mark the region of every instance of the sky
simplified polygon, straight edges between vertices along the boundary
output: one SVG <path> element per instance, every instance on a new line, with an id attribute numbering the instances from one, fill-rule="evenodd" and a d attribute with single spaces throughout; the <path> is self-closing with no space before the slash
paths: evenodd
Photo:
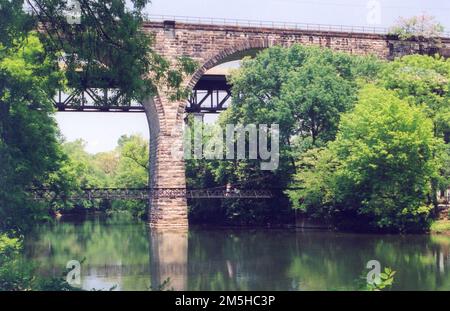
<path id="1" fill-rule="evenodd" d="M 408 17 L 425 13 L 436 17 L 436 20 L 443 24 L 446 30 L 450 32 L 450 1 L 439 0 L 296 0 L 152 0 L 152 4 L 147 7 L 146 13 L 150 15 L 165 15 L 213 18 L 246 19 L 262 21 L 272 21 L 340 25 L 390 27 L 400 16 Z M 149 133 L 146 117 L 143 113 L 112 113 L 60 112 L 56 114 L 56 119 L 62 133 L 69 142 L 80 138 L 87 142 L 86 148 L 88 152 L 95 153 L 114 149 L 120 136 L 126 134 L 140 134 L 148 139 Z M 373 7 L 379 4 L 380 10 L 374 12 Z"/>

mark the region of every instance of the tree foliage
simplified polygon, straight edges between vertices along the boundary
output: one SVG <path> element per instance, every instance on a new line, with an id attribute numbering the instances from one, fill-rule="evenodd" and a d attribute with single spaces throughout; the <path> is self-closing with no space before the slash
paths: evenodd
<path id="1" fill-rule="evenodd" d="M 82 90 L 86 88 L 116 88 L 118 92 L 112 101 L 121 104 L 126 105 L 133 101 L 142 101 L 148 97 L 156 94 L 158 87 L 167 87 L 174 98 L 180 98 L 185 95 L 181 85 L 184 73 L 192 73 L 196 66 L 195 62 L 185 57 L 178 59 L 178 64 L 172 64 L 161 56 L 152 47 L 154 37 L 143 29 L 144 16 L 143 10 L 150 0 L 77 0 L 79 6 L 74 8 L 72 1 L 62 0 L 26 0 L 41 26 L 47 49 L 56 55 L 60 55 L 59 60 L 63 65 L 67 75 L 67 83 L 69 87 Z M 71 16 L 78 13 L 79 20 L 72 21 Z"/>
<path id="2" fill-rule="evenodd" d="M 142 137 L 138 135 L 134 135 L 128 136 L 124 135 L 119 140 L 116 152 L 118 155 L 118 163 L 113 182 L 115 186 L 137 188 L 147 187 L 149 169 L 148 165 L 149 161 L 149 143 Z"/>
<path id="3" fill-rule="evenodd" d="M 53 116 L 54 109 L 52 99 L 57 89 L 74 88 L 79 92 L 89 88 L 113 88 L 115 93 L 107 104 L 127 105 L 132 101 L 140 101 L 155 94 L 157 87 L 167 90 L 171 97 L 179 99 L 185 95 L 181 85 L 185 73 L 193 72 L 196 65 L 192 60 L 183 57 L 173 64 L 156 53 L 152 47 L 153 38 L 143 30 L 143 10 L 149 0 L 100 0 L 79 0 L 81 17 L 79 23 L 68 18 L 70 2 L 65 0 L 16 0 L 0 0 L 0 162 L 0 228 L 22 226 L 23 222 L 45 217 L 47 207 L 27 200 L 27 189 L 35 187 L 47 187 L 58 193 L 69 193 L 94 184 L 105 184 L 109 182 L 107 177 L 98 178 L 98 172 L 93 173 L 83 159 L 65 157 L 59 144 L 58 132 Z M 66 204 L 54 200 L 52 208 L 58 209 Z M 77 174 L 85 174 L 84 180 Z"/>
<path id="4" fill-rule="evenodd" d="M 433 132 L 436 137 L 444 140 L 446 145 L 442 151 L 435 155 L 440 158 L 443 164 L 449 163 L 450 151 L 450 67 L 450 61 L 438 56 L 409 55 L 395 60 L 394 62 L 387 63 L 380 75 L 379 84 L 388 89 L 394 90 L 399 97 L 406 100 L 413 105 L 423 107 L 426 114 L 433 122 Z M 440 177 L 433 185 L 434 192 L 439 189 L 447 189 L 450 185 L 449 165 L 442 165 L 441 170 Z M 436 198 L 437 197 L 433 196 L 434 204 L 437 205 Z"/>
<path id="5" fill-rule="evenodd" d="M 421 38 L 430 39 L 437 38 L 442 36 L 444 30 L 444 26 L 440 23 L 436 21 L 434 17 L 426 14 L 422 14 L 422 15 L 405 18 L 402 17 L 398 19 L 395 25 L 391 27 L 390 32 L 398 35 L 401 39 L 405 40 L 413 38 Z"/>
<path id="6" fill-rule="evenodd" d="M 340 118 L 340 114 L 352 108 L 356 99 L 359 81 L 371 81 L 381 67 L 381 62 L 371 57 L 358 57 L 325 49 L 295 45 L 289 48 L 275 47 L 264 50 L 253 59 L 244 59 L 240 68 L 231 75 L 230 81 L 232 85 L 233 99 L 231 107 L 221 114 L 218 125 L 225 129 L 225 124 L 278 124 L 280 128 L 280 165 L 276 171 L 261 171 L 260 160 L 231 160 L 219 161 L 191 160 L 187 161 L 187 178 L 189 187 L 217 187 L 229 184 L 239 188 L 266 189 L 273 189 L 277 196 L 277 200 L 232 200 L 208 204 L 192 202 L 190 208 L 192 218 L 201 219 L 221 217 L 222 221 L 249 224 L 261 223 L 288 222 L 293 220 L 288 201 L 282 191 L 288 184 L 292 175 L 295 171 L 294 159 L 302 152 L 316 146 L 320 146 L 334 138 Z M 205 126 L 204 133 L 211 133 L 211 129 Z M 205 136 L 205 144 L 212 138 Z"/>
<path id="7" fill-rule="evenodd" d="M 37 205 L 30 202 L 26 203 L 26 188 L 45 184 L 50 173 L 57 171 L 63 158 L 57 139 L 57 127 L 52 115 L 53 108 L 51 99 L 58 84 L 60 76 L 53 68 L 51 61 L 45 53 L 43 47 L 35 33 L 30 33 L 26 38 L 16 38 L 11 44 L 9 48 L 5 45 L 0 45 L 0 159 L 2 163 L 0 167 L 0 220 L 1 226 L 9 227 L 17 224 L 35 214 Z"/>
<path id="8" fill-rule="evenodd" d="M 416 105 L 425 105 L 427 115 L 433 120 L 435 135 L 445 139 L 447 143 L 450 141 L 450 60 L 437 56 L 408 55 L 393 61 L 394 62 L 387 63 L 380 75 L 380 85 L 388 89 L 394 90 L 400 98 L 403 98 Z"/>
<path id="9" fill-rule="evenodd" d="M 148 187 L 149 175 L 149 169 L 148 165 L 149 161 L 149 142 L 139 135 L 124 136 L 119 139 L 119 144 L 115 151 L 118 155 L 118 162 L 116 171 L 113 180 L 113 185 L 117 187 L 140 188 L 144 188 Z M 147 215 L 148 209 L 148 200 L 117 200 L 112 203 L 112 208 L 115 210 L 129 211 L 135 217 L 143 218 Z"/>
<path id="10" fill-rule="evenodd" d="M 56 175 L 55 181 L 60 187 L 60 192 L 69 195 L 81 192 L 83 188 L 143 188 L 147 187 L 148 181 L 148 162 L 149 158 L 148 151 L 148 143 L 145 139 L 138 135 L 124 135 L 118 140 L 118 145 L 113 151 L 91 154 L 85 151 L 86 143 L 81 140 L 63 143 L 63 150 L 68 159 L 61 168 Z M 138 201 L 127 200 L 101 201 L 103 200 L 91 201 L 84 200 L 77 202 L 72 202 L 68 201 L 64 202 L 57 201 L 52 203 L 53 209 L 68 212 L 75 207 L 81 208 L 85 211 L 89 209 L 101 209 L 124 210 L 130 211 L 135 217 L 142 217 L 146 215 L 147 211 L 147 202 L 142 200 Z"/>
<path id="11" fill-rule="evenodd" d="M 363 58 L 316 47 L 307 47 L 299 45 L 295 45 L 289 48 L 275 47 L 265 50 L 258 54 L 256 58 L 244 60 L 241 67 L 230 79 L 233 87 L 233 104 L 225 120 L 245 124 L 254 123 L 269 124 L 275 123 L 280 125 L 281 137 L 285 144 L 291 136 L 298 135 L 305 137 L 310 137 L 315 145 L 319 140 L 326 141 L 333 138 L 339 119 L 339 114 L 351 108 L 354 104 L 357 87 L 356 81 L 358 77 L 364 77 L 377 70 L 379 62 L 372 58 Z"/>
<path id="12" fill-rule="evenodd" d="M 295 177 L 296 181 L 295 185 L 302 187 L 302 191 L 289 191 L 289 195 L 295 207 L 300 208 L 317 216 L 327 217 L 340 226 L 348 226 L 350 220 L 354 230 L 358 224 L 362 230 L 375 229 L 410 231 L 427 229 L 430 210 L 431 181 L 438 176 L 440 163 L 435 157 L 436 151 L 442 148 L 443 142 L 434 137 L 432 124 L 420 107 L 413 107 L 408 102 L 397 97 L 394 92 L 367 85 L 361 92 L 355 110 L 343 115 L 336 140 L 329 143 L 327 147 L 321 150 L 314 150 L 306 155 L 300 165 L 303 169 Z"/>

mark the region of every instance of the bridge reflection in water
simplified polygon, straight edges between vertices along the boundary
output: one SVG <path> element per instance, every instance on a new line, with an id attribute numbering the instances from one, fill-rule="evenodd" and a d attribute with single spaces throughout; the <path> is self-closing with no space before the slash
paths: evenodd
<path id="1" fill-rule="evenodd" d="M 163 289 L 168 289 L 163 285 L 166 284 L 168 288 L 176 290 L 187 290 L 188 250 L 188 233 L 187 229 L 173 230 L 161 230 L 153 229 L 149 231 L 150 249 L 151 284 L 151 288 L 155 290 L 160 288 L 162 285 Z"/>

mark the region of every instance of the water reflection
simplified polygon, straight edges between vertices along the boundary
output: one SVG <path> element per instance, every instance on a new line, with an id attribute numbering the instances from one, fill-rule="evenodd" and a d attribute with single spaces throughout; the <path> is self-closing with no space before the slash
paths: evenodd
<path id="1" fill-rule="evenodd" d="M 171 230 L 161 230 L 153 229 L 149 232 L 151 247 L 150 257 L 151 275 L 151 289 L 157 289 L 165 283 L 163 282 L 168 282 L 168 288 L 176 290 L 187 290 L 187 274 L 188 252 L 188 234 L 187 229 Z"/>
<path id="2" fill-rule="evenodd" d="M 363 288 L 366 262 L 373 259 L 379 260 L 383 266 L 389 266 L 397 271 L 394 288 L 398 290 L 450 290 L 450 236 L 416 236 L 360 235 L 312 231 L 272 230 L 190 229 L 190 231 L 173 231 L 149 230 L 145 223 L 119 217 L 105 219 L 97 218 L 84 221 L 63 221 L 54 225 L 39 226 L 26 242 L 26 257 L 39 265 L 39 273 L 45 275 L 59 275 L 69 260 L 85 260 L 82 265 L 82 286 L 86 289 L 108 289 L 115 285 L 117 290 L 140 290 L 157 289 L 165 280 L 171 279 L 166 289 L 185 290 L 346 290 Z"/>
<path id="3" fill-rule="evenodd" d="M 26 256 L 39 266 L 39 272 L 46 276 L 60 276 L 66 264 L 70 260 L 84 261 L 81 267 L 82 278 L 82 287 L 88 289 L 100 289 L 107 290 L 114 286 L 119 290 L 144 290 L 150 288 L 149 247 L 147 231 L 145 223 L 134 221 L 127 217 L 115 217 L 111 218 L 97 217 L 86 221 L 74 220 L 63 220 L 53 225 L 43 225 L 36 228 L 35 233 L 28 235 L 29 239 L 25 241 Z"/>

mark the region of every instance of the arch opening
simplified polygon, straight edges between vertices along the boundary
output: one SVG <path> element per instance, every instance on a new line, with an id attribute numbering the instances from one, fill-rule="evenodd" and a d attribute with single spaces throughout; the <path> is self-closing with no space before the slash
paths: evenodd
<path id="1" fill-rule="evenodd" d="M 161 91 L 160 94 L 145 104 L 150 130 L 150 187 L 155 188 L 186 188 L 185 163 L 183 157 L 174 158 L 173 151 L 183 153 L 183 136 L 182 132 L 188 101 L 182 100 L 175 102 L 170 101 Z M 267 41 L 262 40 L 255 42 L 250 42 L 229 48 L 208 59 L 185 83 L 187 89 L 194 92 L 204 88 L 210 91 L 215 88 L 220 88 L 231 97 L 231 88 L 226 81 L 226 75 L 223 71 L 225 64 L 234 61 L 240 60 L 245 56 L 255 56 L 257 52 L 269 46 Z M 163 227 L 182 228 L 188 226 L 187 211 L 187 201 L 185 197 L 164 198 L 150 196 L 150 227 Z M 219 95 L 219 102 L 223 101 L 227 95 Z M 211 111 L 219 109 L 212 107 Z M 225 104 L 220 108 L 226 108 Z"/>
<path id="2" fill-rule="evenodd" d="M 226 110 L 231 102 L 231 86 L 226 78 L 230 75 L 232 69 L 237 69 L 240 65 L 240 61 L 245 57 L 254 57 L 261 51 L 269 46 L 266 41 L 259 41 L 257 42 L 250 42 L 225 49 L 207 60 L 192 76 L 188 82 L 186 87 L 190 90 L 192 94 L 188 100 L 181 102 L 178 111 L 177 118 L 178 122 L 184 119 L 183 115 L 186 113 L 217 113 L 221 111 Z"/>

